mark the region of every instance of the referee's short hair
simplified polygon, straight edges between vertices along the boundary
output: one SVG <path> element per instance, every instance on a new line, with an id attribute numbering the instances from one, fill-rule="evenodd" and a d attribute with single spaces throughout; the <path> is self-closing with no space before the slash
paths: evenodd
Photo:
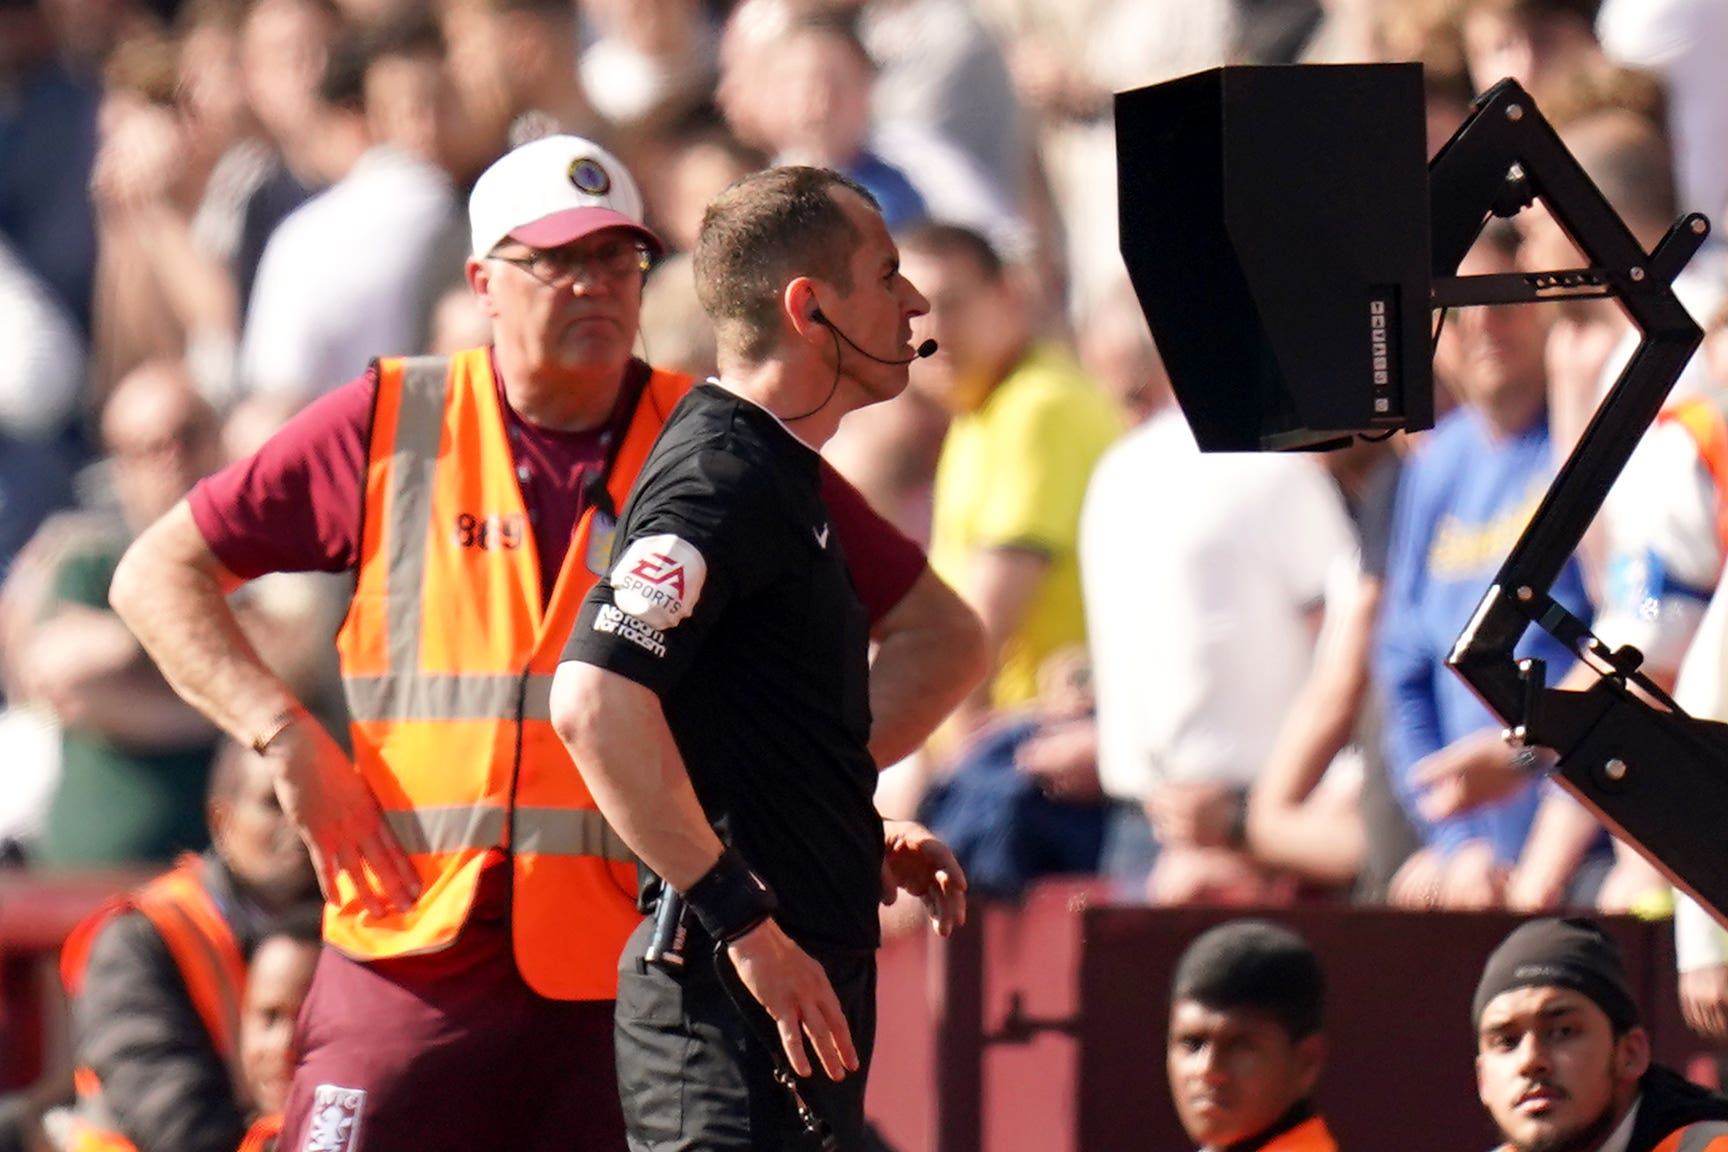
<path id="1" fill-rule="evenodd" d="M 787 281 L 799 276 L 818 277 L 845 292 L 852 291 L 851 260 L 863 236 L 832 195 L 835 188 L 848 189 L 874 208 L 878 203 L 863 186 L 836 171 L 809 166 L 784 166 L 750 174 L 727 188 L 706 209 L 694 253 L 694 271 L 699 300 L 715 327 L 722 344 L 751 362 L 762 361 L 778 337 L 781 294 Z"/>
<path id="2" fill-rule="evenodd" d="M 1236 920 L 1214 927 L 1195 939 L 1178 960 L 1171 988 L 1171 1005 L 1187 1000 L 1217 1011 L 1251 1010 L 1276 1018 L 1293 1040 L 1300 1040 L 1322 1029 L 1325 988 L 1323 973 L 1315 954 L 1303 938 L 1288 928 L 1264 920 Z"/>

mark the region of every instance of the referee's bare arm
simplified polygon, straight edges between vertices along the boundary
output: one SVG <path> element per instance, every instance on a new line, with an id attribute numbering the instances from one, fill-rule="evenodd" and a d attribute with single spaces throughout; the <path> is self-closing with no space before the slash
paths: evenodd
<path id="1" fill-rule="evenodd" d="M 871 728 L 869 749 L 878 767 L 890 766 L 917 750 L 959 702 L 983 682 L 991 667 L 991 656 L 984 628 L 977 615 L 933 570 L 926 568 L 898 603 L 877 621 L 873 634 L 877 647 L 870 673 Z"/>
<path id="2" fill-rule="evenodd" d="M 714 866 L 724 847 L 703 812 L 664 717 L 659 698 L 648 687 L 606 669 L 575 660 L 560 663 L 551 690 L 551 719 L 606 820 L 638 857 L 676 891 L 685 892 Z M 812 1072 L 804 1040 L 807 1036 L 829 1078 L 837 1081 L 860 1066 L 855 1046 L 837 998 L 821 966 L 786 935 L 771 918 L 727 945 L 743 984 L 774 1020 L 790 1065 L 802 1077 Z"/>

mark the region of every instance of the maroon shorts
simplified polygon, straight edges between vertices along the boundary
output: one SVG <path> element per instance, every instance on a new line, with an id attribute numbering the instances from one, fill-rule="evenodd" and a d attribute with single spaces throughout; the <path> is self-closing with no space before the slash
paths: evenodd
<path id="1" fill-rule="evenodd" d="M 626 1148 L 613 1053 L 613 1003 L 549 1001 L 526 987 L 514 963 L 506 920 L 481 909 L 499 902 L 482 898 L 455 943 L 439 953 L 364 964 L 325 948 L 300 1020 L 301 1055 L 285 1111 L 278 1152 L 433 1152 L 440 1149 L 508 1149 L 512 1152 L 622 1151 Z"/>

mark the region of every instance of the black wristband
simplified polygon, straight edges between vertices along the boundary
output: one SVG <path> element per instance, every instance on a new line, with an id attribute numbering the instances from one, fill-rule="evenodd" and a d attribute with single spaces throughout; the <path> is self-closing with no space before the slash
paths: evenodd
<path id="1" fill-rule="evenodd" d="M 727 847 L 712 868 L 695 882 L 683 895 L 685 903 L 711 938 L 722 943 L 728 943 L 747 933 L 772 916 L 779 906 L 774 893 L 733 848 Z"/>

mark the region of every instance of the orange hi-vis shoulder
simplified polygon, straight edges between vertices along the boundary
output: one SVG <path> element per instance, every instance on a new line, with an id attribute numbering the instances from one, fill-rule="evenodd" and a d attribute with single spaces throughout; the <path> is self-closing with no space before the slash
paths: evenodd
<path id="1" fill-rule="evenodd" d="M 567 1000 L 611 999 L 616 993 L 616 964 L 625 939 L 638 922 L 634 857 L 606 823 L 549 721 L 550 682 L 584 597 L 610 554 L 611 517 L 591 505 L 578 523 L 548 604 L 542 607 L 538 550 L 518 482 L 499 392 L 486 348 L 450 357 L 381 360 L 366 474 L 361 549 L 356 590 L 338 639 L 356 763 L 382 807 L 386 821 L 417 870 L 423 894 L 408 911 L 376 916 L 359 900 L 352 878 L 343 873 L 325 917 L 325 941 L 359 960 L 439 950 L 451 942 L 469 914 L 479 874 L 489 854 L 501 850 L 511 856 L 513 937 L 517 964 L 527 983 L 543 996 Z M 613 509 L 621 506 L 666 417 L 691 384 L 689 377 L 654 372 L 613 451 L 607 482 Z"/>
<path id="2" fill-rule="evenodd" d="M 242 1083 L 238 1070 L 238 1040 L 240 1005 L 247 965 L 233 930 L 203 885 L 203 860 L 187 855 L 172 869 L 129 896 L 109 901 L 76 926 L 61 949 L 61 979 L 69 998 L 81 993 L 90 951 L 98 931 L 120 912 L 135 910 L 146 916 L 161 936 L 182 977 L 194 1007 L 209 1034 L 213 1047 L 231 1070 L 237 1090 Z M 102 1099 L 100 1080 L 93 1069 L 80 1065 L 74 1074 L 80 1100 L 67 1147 L 70 1152 L 136 1152 L 133 1144 L 118 1132 Z"/>
<path id="3" fill-rule="evenodd" d="M 1276 1137 L 1262 1147 L 1261 1152 L 1338 1152 L 1337 1146 L 1323 1119 L 1317 1115 Z"/>
<path id="4" fill-rule="evenodd" d="M 1701 461 L 1714 484 L 1716 495 L 1716 522 L 1717 538 L 1724 555 L 1728 555 L 1728 409 L 1728 397 L 1716 395 L 1703 395 L 1689 398 L 1666 409 L 1659 416 L 1660 420 L 1679 423 L 1691 437 L 1697 449 Z"/>
<path id="5" fill-rule="evenodd" d="M 259 1117 L 252 1123 L 236 1152 L 264 1152 L 273 1146 L 273 1142 L 279 1136 L 284 1124 L 284 1117 L 278 1113 L 271 1113 Z"/>
<path id="6" fill-rule="evenodd" d="M 1687 1125 L 1666 1136 L 1651 1152 L 1728 1152 L 1728 1121 L 1708 1120 Z"/>

